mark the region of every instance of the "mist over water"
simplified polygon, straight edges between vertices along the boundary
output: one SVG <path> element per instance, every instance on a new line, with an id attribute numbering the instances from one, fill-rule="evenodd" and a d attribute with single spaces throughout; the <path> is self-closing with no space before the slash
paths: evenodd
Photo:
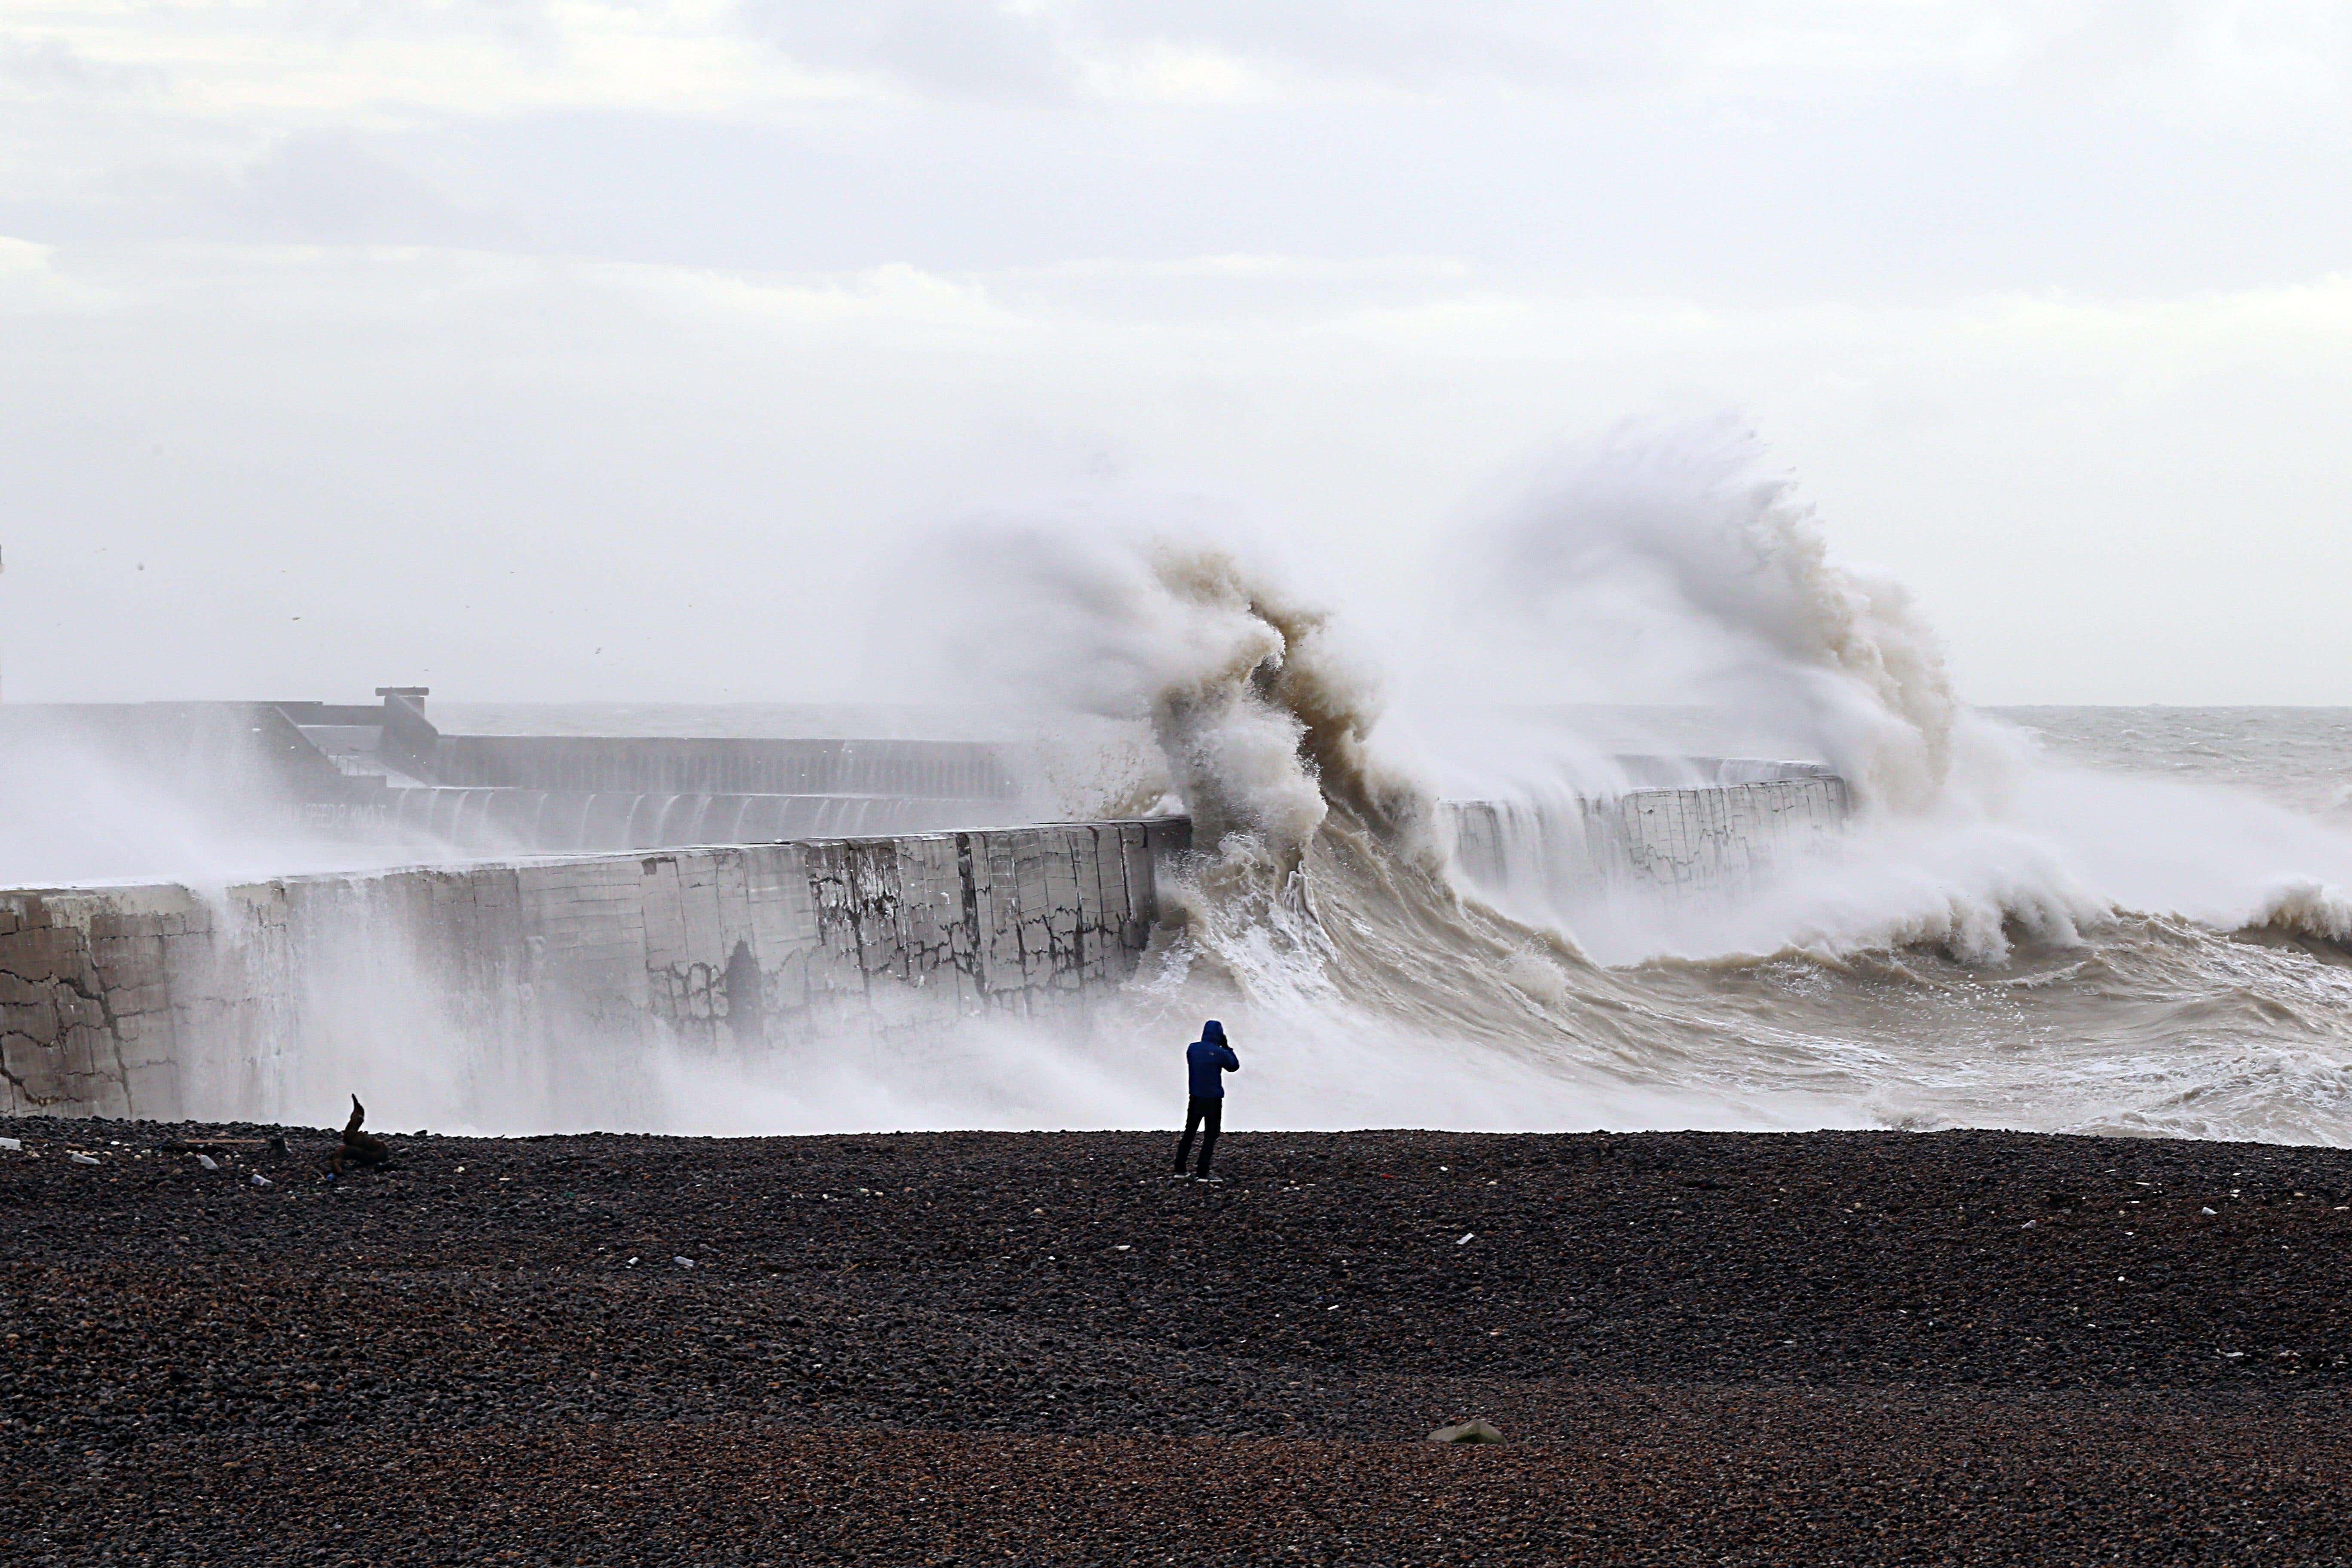
<path id="1" fill-rule="evenodd" d="M 247 726 L 237 709 L 206 704 L 160 704 L 128 723 L 124 708 L 11 706 L 0 708 L 0 889 L 25 889 L 171 882 L 203 890 L 278 876 L 334 873 L 454 858 L 452 847 L 426 831 L 357 836 L 307 818 L 266 750 L 248 744 Z"/>

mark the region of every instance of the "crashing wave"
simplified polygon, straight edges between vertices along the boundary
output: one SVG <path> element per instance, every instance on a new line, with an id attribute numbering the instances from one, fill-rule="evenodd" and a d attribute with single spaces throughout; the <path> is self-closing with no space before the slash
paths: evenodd
<path id="1" fill-rule="evenodd" d="M 2277 884 L 2268 891 L 2246 929 L 2263 929 L 2341 946 L 2352 946 L 2352 894 L 2317 879 L 2288 879 Z"/>
<path id="2" fill-rule="evenodd" d="M 1618 438 L 1563 464 L 1488 542 L 1488 659 L 1467 661 L 1473 681 L 1551 646 L 1672 672 L 1676 692 L 1767 717 L 1853 780 L 1865 809 L 1856 828 L 1706 898 L 1660 901 L 1622 886 L 1591 896 L 1542 897 L 1456 879 L 1436 791 L 1383 748 L 1381 682 L 1346 650 L 1335 620 L 1242 551 L 1104 528 L 999 530 L 982 547 L 1036 646 L 1054 649 L 1056 689 L 1091 711 L 1149 723 L 1171 794 L 1193 818 L 1195 854 L 1169 881 L 1157 966 L 1133 994 L 1146 1024 L 1219 1015 L 1272 1070 L 1257 1087 L 1293 1122 L 1369 1116 L 1402 1094 L 1475 1124 L 1995 1125 L 2352 1140 L 2352 972 L 2230 939 L 2252 897 L 2244 866 L 2284 855 L 2352 875 L 2352 854 L 2311 824 L 2261 820 L 2240 843 L 2238 803 L 2048 766 L 2024 740 L 1958 703 L 1936 644 L 1900 587 L 1832 562 L 1813 515 L 1741 438 L 1717 428 L 1690 438 Z M 2276 886 L 2256 923 L 2341 943 L 2352 930 L 2352 905 L 2322 881 Z M 1549 784 L 1498 776 L 1539 818 Z"/>

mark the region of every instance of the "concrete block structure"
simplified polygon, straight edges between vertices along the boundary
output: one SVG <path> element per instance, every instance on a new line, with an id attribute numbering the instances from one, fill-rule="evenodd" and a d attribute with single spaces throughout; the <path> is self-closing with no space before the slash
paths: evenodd
<path id="1" fill-rule="evenodd" d="M 758 1059 L 994 1015 L 1036 1016 L 1085 1005 L 1131 976 L 1156 922 L 1155 870 L 1189 846 L 1189 824 L 1173 818 L 856 840 L 828 840 L 275 880 L 232 888 L 211 899 L 172 886 L 0 893 L 0 1110 L 152 1117 L 262 1115 L 297 1100 L 303 1076 L 321 1063 L 426 1038 L 460 1042 L 476 1087 L 590 1069 L 594 1053 L 623 1072 L 630 1052 L 656 1044 Z"/>

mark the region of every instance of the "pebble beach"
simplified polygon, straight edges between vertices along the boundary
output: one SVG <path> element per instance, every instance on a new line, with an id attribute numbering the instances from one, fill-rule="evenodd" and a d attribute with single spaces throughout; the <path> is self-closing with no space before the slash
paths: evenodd
<path id="1" fill-rule="evenodd" d="M 722 1140 L 595 1135 L 495 1140 L 390 1133 L 391 1163 L 325 1179 L 332 1133 L 307 1129 L 10 1119 L 0 1129 L 0 1537 L 13 1563 L 2326 1563 L 2352 1557 L 2335 1492 L 2346 1469 L 2352 1359 L 2352 1153 L 2313 1148 L 1956 1131 L 1770 1134 L 1228 1134 L 1215 1185 L 1169 1179 L 1166 1133 L 911 1134 Z M 1435 1446 L 1430 1432 L 1471 1418 L 1492 1424 L 1502 1444 Z"/>

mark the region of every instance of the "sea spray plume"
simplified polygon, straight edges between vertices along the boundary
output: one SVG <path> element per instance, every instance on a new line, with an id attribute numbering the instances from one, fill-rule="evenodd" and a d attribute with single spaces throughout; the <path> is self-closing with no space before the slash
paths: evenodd
<path id="1" fill-rule="evenodd" d="M 1867 805 L 1919 812 L 1937 803 L 1951 773 L 1962 708 L 1952 691 L 1940 648 L 1899 583 L 1832 562 L 1811 508 L 1799 498 L 1790 477 L 1768 470 L 1756 438 L 1727 421 L 1675 427 L 1626 426 L 1601 441 L 1563 454 L 1492 536 L 1481 605 L 1508 605 L 1523 622 L 1559 637 L 1598 668 L 1600 687 L 1616 695 L 1706 701 L 1800 728 L 1846 776 Z M 1644 688 L 1627 690 L 1627 667 L 1638 667 Z"/>
<path id="2" fill-rule="evenodd" d="M 1163 668 L 1139 693 L 1159 745 L 1202 842 L 1218 845 L 1237 835 L 1258 838 L 1287 871 L 1323 823 L 1328 808 L 1317 773 L 1306 759 L 1307 724 L 1276 695 L 1288 664 L 1304 653 L 1303 641 L 1322 628 L 1322 616 L 1302 607 L 1275 603 L 1246 577 L 1232 556 L 1213 548 L 1153 544 L 1138 563 L 1165 606 L 1157 622 L 1177 624 L 1193 658 Z"/>
<path id="3" fill-rule="evenodd" d="M 1213 603 L 1270 632 L 1274 649 L 1250 667 L 1244 682 L 1222 681 L 1215 689 L 1169 687 L 1155 694 L 1151 706 L 1155 731 L 1171 755 L 1214 756 L 1198 746 L 1206 716 L 1212 733 L 1242 707 L 1257 710 L 1291 735 L 1294 763 L 1317 786 L 1324 810 L 1335 803 L 1388 841 L 1403 847 L 1425 850 L 1432 809 L 1426 794 L 1378 760 L 1368 742 L 1381 712 L 1379 679 L 1369 666 L 1346 655 L 1333 636 L 1329 612 L 1300 603 L 1264 574 L 1247 571 L 1226 551 L 1162 545 L 1151 552 L 1154 574 L 1171 592 L 1189 601 Z M 1217 773 L 1195 772 L 1188 798 L 1215 799 Z M 1303 844 L 1307 834 L 1280 840 Z"/>
<path id="4" fill-rule="evenodd" d="M 1367 666 L 1345 652 L 1326 612 L 1291 592 L 1238 546 L 1170 539 L 1135 531 L 1033 523 L 974 527 L 958 537 L 959 572 L 982 580 L 994 606 L 985 661 L 1018 689 L 1100 716 L 1147 721 L 1166 766 L 1168 786 L 1193 818 L 1196 841 L 1205 848 L 1251 838 L 1286 869 L 1294 868 L 1336 801 L 1386 837 L 1419 846 L 1432 814 L 1424 795 L 1376 761 L 1367 742 L 1380 712 L 1380 683 Z"/>
<path id="5" fill-rule="evenodd" d="M 0 887 L 69 886 L 95 882 L 174 882 L 215 891 L 236 882 L 288 874 L 373 868 L 412 859 L 456 858 L 459 852 L 433 834 L 313 826 L 302 814 L 305 786 L 287 771 L 284 755 L 252 738 L 261 733 L 242 709 L 226 703 L 0 707 Z"/>
<path id="6" fill-rule="evenodd" d="M 1019 629 L 993 639 L 999 666 L 1072 706 L 1148 722 L 1175 795 L 1192 817 L 1194 855 L 1160 887 L 1163 961 L 1137 1000 L 1155 995 L 1172 1016 L 1234 992 L 1291 1016 L 1294 1030 L 1351 1005 L 1454 1020 L 1454 991 L 1463 991 L 1474 1016 L 1465 1032 L 1518 1039 L 1554 1027 L 1513 991 L 1507 1025 L 1491 1018 L 1474 976 L 1509 969 L 1549 988 L 1537 951 L 1575 962 L 1562 940 L 1467 916 L 1445 875 L 1430 795 L 1376 755 L 1370 741 L 1379 712 L 1379 682 L 1345 648 L 1328 615 L 1284 585 L 1244 548 L 1131 531 L 1032 525 L 968 531 L 960 572 L 982 574 L 994 626 Z"/>

